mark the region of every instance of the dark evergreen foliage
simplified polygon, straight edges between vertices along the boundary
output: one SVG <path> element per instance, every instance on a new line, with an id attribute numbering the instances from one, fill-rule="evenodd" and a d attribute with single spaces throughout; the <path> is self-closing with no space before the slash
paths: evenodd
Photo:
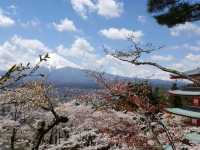
<path id="1" fill-rule="evenodd" d="M 160 25 L 167 25 L 168 27 L 172 27 L 176 25 L 177 24 L 179 24 L 187 22 L 191 22 L 200 20 L 200 1 L 198 0 L 194 1 L 188 0 L 148 0 L 148 13 L 149 11 Z"/>

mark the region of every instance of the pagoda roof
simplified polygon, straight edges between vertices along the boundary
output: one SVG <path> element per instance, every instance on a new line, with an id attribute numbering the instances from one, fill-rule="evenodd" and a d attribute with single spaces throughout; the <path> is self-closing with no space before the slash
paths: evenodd
<path id="1" fill-rule="evenodd" d="M 192 118 L 196 119 L 200 119 L 200 112 L 192 110 L 192 109 L 178 108 L 166 108 L 165 110 L 168 112 L 178 115 L 179 115 Z"/>
<path id="2" fill-rule="evenodd" d="M 176 95 L 189 96 L 200 96 L 200 91 L 191 91 L 187 90 L 189 91 L 183 90 L 170 90 L 169 93 Z"/>
<path id="3" fill-rule="evenodd" d="M 199 66 L 198 68 L 191 70 L 183 72 L 185 75 L 189 76 L 193 76 L 200 75 L 200 67 Z M 172 79 L 183 78 L 178 75 L 171 74 L 171 77 Z"/>

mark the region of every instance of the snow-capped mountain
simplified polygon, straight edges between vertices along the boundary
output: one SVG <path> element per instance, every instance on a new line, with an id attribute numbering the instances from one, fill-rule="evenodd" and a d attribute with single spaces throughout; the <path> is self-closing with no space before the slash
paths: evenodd
<path id="1" fill-rule="evenodd" d="M 50 57 L 51 61 L 49 61 L 45 62 L 42 66 L 50 69 L 58 69 L 66 67 L 78 68 L 80 69 L 81 67 L 74 63 L 55 53 L 50 53 Z"/>
<path id="2" fill-rule="evenodd" d="M 50 69 L 46 68 L 40 68 L 39 72 L 44 74 L 46 75 L 48 80 L 55 85 L 60 86 L 65 86 L 81 88 L 94 88 L 98 87 L 98 86 L 95 81 L 87 72 L 87 70 L 77 68 L 69 67 L 64 67 L 62 68 L 57 68 L 59 69 L 53 68 Z M 171 86 L 172 82 L 163 80 L 155 79 L 150 79 L 149 81 L 154 87 L 156 86 L 160 86 L 168 88 Z M 111 74 L 106 74 L 106 77 L 111 78 L 115 78 L 117 77 L 119 79 L 134 81 L 135 79 L 136 78 L 131 78 L 113 75 Z"/>
<path id="3" fill-rule="evenodd" d="M 81 69 L 75 65 L 75 67 L 63 67 L 57 68 L 52 66 L 46 67 L 42 67 L 36 72 L 39 73 L 44 74 L 47 78 L 48 81 L 53 84 L 60 87 L 64 86 L 66 87 L 85 88 L 97 88 L 98 86 L 95 81 L 87 72 L 87 70 Z M 169 89 L 172 84 L 172 82 L 163 80 L 155 79 L 151 79 L 149 80 L 153 87 L 154 86 L 161 86 Z M 111 78 L 115 78 L 117 77 L 119 79 L 134 81 L 135 79 L 136 78 L 131 78 L 113 75 L 111 74 L 106 74 L 107 77 Z M 0 71 L 0 73 L 1 75 L 5 73 L 5 71 Z M 31 77 L 31 79 L 36 79 L 33 77 Z"/>
<path id="4" fill-rule="evenodd" d="M 95 81 L 85 72 L 87 71 L 82 69 L 69 67 L 58 68 L 54 68 L 48 69 L 50 68 L 45 68 L 43 67 L 38 70 L 39 72 L 45 74 L 47 77 L 48 81 L 49 81 L 55 85 L 62 86 L 79 87 L 96 87 L 97 85 Z"/>

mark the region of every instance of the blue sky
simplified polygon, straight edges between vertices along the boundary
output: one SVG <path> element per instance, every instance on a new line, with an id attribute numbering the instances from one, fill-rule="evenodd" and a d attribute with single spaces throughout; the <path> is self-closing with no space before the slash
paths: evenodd
<path id="1" fill-rule="evenodd" d="M 158 25 L 152 16 L 147 13 L 146 0 L 135 1 L 131 0 L 42 0 L 5 0 L 0 2 L 0 69 L 5 69 L 14 63 L 25 62 L 29 61 L 34 62 L 39 54 L 49 52 L 52 56 L 47 65 L 49 67 L 54 67 L 59 68 L 68 66 L 89 69 L 105 71 L 110 73 L 127 76 L 149 77 L 153 78 L 168 79 L 168 74 L 162 72 L 152 67 L 137 67 L 119 61 L 103 53 L 103 46 L 115 49 L 121 49 L 128 48 L 129 44 L 126 39 L 128 35 L 132 34 L 136 37 L 135 41 L 143 43 L 150 42 L 157 46 L 166 46 L 161 50 L 157 51 L 144 58 L 153 61 L 157 62 L 165 66 L 183 70 L 192 69 L 200 66 L 200 22 L 195 22 L 178 25 L 170 29 L 165 26 Z"/>

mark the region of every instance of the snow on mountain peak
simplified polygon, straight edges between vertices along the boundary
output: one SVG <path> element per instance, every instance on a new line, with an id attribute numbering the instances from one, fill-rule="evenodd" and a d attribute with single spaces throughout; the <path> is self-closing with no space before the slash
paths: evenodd
<path id="1" fill-rule="evenodd" d="M 72 62 L 71 62 L 63 57 L 55 53 L 49 53 L 50 59 L 50 61 L 48 61 L 43 65 L 46 67 L 50 69 L 52 68 L 57 69 L 67 67 L 78 68 L 80 69 L 81 67 Z"/>

